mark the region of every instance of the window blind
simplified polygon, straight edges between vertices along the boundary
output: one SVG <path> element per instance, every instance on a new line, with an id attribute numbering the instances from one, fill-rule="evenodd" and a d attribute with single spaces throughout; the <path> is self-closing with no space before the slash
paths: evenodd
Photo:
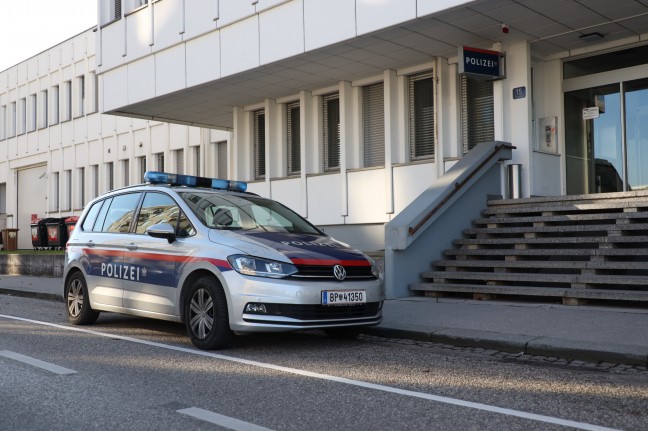
<path id="1" fill-rule="evenodd" d="M 432 71 L 420 74 L 409 76 L 409 121 L 410 143 L 410 160 L 425 159 L 434 159 L 435 155 L 435 123 L 434 100 L 434 80 Z"/>
<path id="2" fill-rule="evenodd" d="M 363 87 L 363 120 L 364 144 L 363 148 L 364 158 L 364 167 L 384 166 L 385 156 L 384 114 L 384 83 L 379 83 Z"/>
<path id="3" fill-rule="evenodd" d="M 339 170 L 340 164 L 340 120 L 339 93 L 333 93 L 323 97 L 323 108 L 324 152 L 324 171 L 330 171 Z"/>
<path id="4" fill-rule="evenodd" d="M 462 99 L 461 112 L 463 151 L 465 153 L 469 151 L 477 144 L 481 142 L 494 141 L 494 117 L 493 94 L 493 85 L 492 81 L 479 80 L 467 77 L 465 75 L 461 77 L 461 91 Z"/>
<path id="5" fill-rule="evenodd" d="M 254 112 L 254 169 L 255 179 L 261 179 L 265 178 L 266 169 L 265 152 L 265 115 L 264 110 L 259 110 Z"/>
<path id="6" fill-rule="evenodd" d="M 299 102 L 294 102 L 286 105 L 287 111 L 287 157 L 288 175 L 299 174 L 301 170 L 300 143 L 300 107 Z"/>

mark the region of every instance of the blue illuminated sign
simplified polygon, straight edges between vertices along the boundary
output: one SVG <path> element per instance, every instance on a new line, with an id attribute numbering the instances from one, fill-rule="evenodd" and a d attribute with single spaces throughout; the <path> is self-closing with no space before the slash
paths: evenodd
<path id="1" fill-rule="evenodd" d="M 505 78 L 504 63 L 504 54 L 499 52 L 464 46 L 459 49 L 459 73 L 481 76 L 488 78 L 495 79 Z"/>

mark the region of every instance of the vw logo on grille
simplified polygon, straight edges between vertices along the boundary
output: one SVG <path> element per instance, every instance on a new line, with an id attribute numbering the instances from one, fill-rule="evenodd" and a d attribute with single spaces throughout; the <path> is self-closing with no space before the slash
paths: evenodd
<path id="1" fill-rule="evenodd" d="M 333 272 L 336 279 L 340 281 L 344 280 L 346 277 L 346 271 L 342 265 L 336 264 L 333 268 Z"/>

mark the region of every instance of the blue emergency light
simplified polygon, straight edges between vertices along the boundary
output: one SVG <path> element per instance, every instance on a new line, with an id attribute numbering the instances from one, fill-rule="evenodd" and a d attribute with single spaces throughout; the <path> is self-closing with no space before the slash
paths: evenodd
<path id="1" fill-rule="evenodd" d="M 247 183 L 242 181 L 234 181 L 212 178 L 201 177 L 186 175 L 161 172 L 151 171 L 147 171 L 144 176 L 144 180 L 148 183 L 155 184 L 165 184 L 175 186 L 180 186 L 201 187 L 224 190 L 243 192 L 247 189 Z"/>

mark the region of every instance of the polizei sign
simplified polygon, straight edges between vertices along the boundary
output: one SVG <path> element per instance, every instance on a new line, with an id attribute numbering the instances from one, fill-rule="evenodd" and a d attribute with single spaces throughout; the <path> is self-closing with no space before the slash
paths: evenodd
<path id="1" fill-rule="evenodd" d="M 499 52 L 464 46 L 459 48 L 459 74 L 468 74 L 474 76 L 480 76 L 489 79 L 500 79 L 505 78 L 504 58 L 504 54 Z"/>

